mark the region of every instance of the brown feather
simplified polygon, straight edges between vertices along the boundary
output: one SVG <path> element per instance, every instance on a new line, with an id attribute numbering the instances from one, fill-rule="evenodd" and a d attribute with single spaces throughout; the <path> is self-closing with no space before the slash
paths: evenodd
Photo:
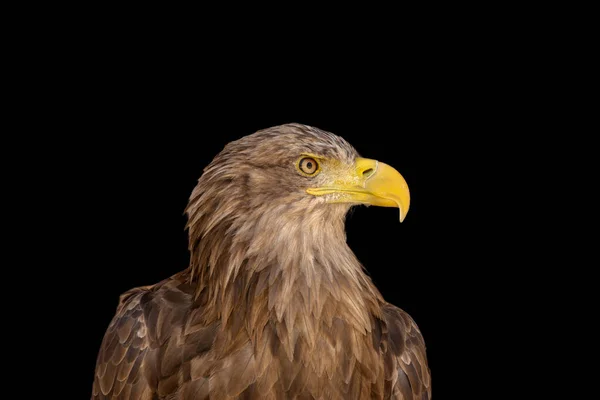
<path id="1" fill-rule="evenodd" d="M 289 124 L 258 132 L 227 145 L 206 169 L 193 192 L 187 207 L 190 257 L 190 268 L 153 286 L 133 289 L 122 295 L 116 314 L 108 328 L 99 351 L 92 389 L 92 399 L 180 400 L 195 399 L 430 399 L 431 381 L 423 338 L 414 321 L 403 311 L 385 302 L 346 243 L 344 228 L 348 204 L 328 204 L 306 194 L 307 179 L 295 172 L 294 162 L 299 155 L 307 153 L 334 160 L 343 168 L 350 168 L 358 154 L 348 143 L 333 134 L 299 124 Z"/>

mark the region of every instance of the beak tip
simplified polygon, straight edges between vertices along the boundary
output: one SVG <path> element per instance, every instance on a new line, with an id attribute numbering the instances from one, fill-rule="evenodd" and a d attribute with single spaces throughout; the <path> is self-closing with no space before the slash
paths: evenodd
<path id="1" fill-rule="evenodd" d="M 402 207 L 398 207 L 399 209 L 399 219 L 401 224 L 404 220 L 405 220 L 406 216 L 407 213 L 403 212 L 403 211 Z"/>

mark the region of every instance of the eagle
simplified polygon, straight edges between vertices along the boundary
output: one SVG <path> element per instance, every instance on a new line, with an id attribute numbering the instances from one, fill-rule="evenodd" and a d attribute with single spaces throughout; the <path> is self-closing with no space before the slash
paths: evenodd
<path id="1" fill-rule="evenodd" d="M 401 223 L 409 210 L 410 198 L 407 182 L 397 170 L 382 162 L 361 157 L 347 141 L 327 131 L 300 124 L 286 124 L 259 131 L 227 144 L 205 169 L 191 195 L 186 210 L 190 257 L 189 268 L 154 285 L 135 288 L 121 295 L 117 311 L 106 332 L 98 354 L 91 399 L 181 400 L 194 399 L 431 399 L 431 379 L 423 336 L 413 319 L 401 309 L 385 301 L 346 242 L 345 221 L 348 211 L 357 204 L 399 208 Z"/>

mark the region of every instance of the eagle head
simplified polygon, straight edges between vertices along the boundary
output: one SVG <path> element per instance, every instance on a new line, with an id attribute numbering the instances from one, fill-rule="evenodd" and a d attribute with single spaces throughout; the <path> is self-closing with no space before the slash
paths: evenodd
<path id="1" fill-rule="evenodd" d="M 287 124 L 259 131 L 228 144 L 205 169 L 191 197 L 188 213 L 193 221 L 195 212 L 203 211 L 226 215 L 237 214 L 242 218 L 249 215 L 256 216 L 256 210 L 266 212 L 282 217 L 289 215 L 291 207 L 306 215 L 327 205 L 336 204 L 344 206 L 335 208 L 343 214 L 353 205 L 360 204 L 399 208 L 401 223 L 405 218 L 410 206 L 410 197 L 408 187 L 402 175 L 388 165 L 378 161 L 360 157 L 357 151 L 344 139 L 329 132 L 301 124 Z"/>

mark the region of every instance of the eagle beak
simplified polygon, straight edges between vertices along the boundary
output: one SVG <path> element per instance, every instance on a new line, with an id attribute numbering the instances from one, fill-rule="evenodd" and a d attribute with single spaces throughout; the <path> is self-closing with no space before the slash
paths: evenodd
<path id="1" fill-rule="evenodd" d="M 404 220 L 409 209 L 410 203 L 410 196 L 408 187 L 406 182 L 400 173 L 387 164 L 374 160 L 362 158 L 356 158 L 355 168 L 338 179 L 331 185 L 307 189 L 307 193 L 317 196 L 330 195 L 326 197 L 326 202 L 337 203 L 355 203 L 387 207 L 398 207 L 400 211 L 400 223 Z"/>

